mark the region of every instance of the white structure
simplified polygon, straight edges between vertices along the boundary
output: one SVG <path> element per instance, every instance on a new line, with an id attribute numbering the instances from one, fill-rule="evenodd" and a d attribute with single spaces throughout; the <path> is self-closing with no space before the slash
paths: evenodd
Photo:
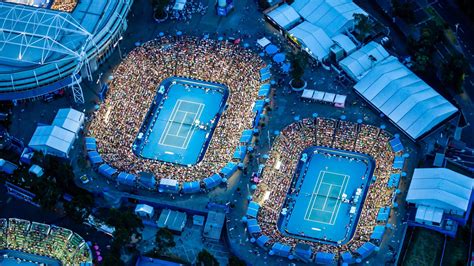
<path id="1" fill-rule="evenodd" d="M 74 133 L 77 137 L 83 125 L 85 118 L 85 117 L 84 113 L 83 113 L 71 108 L 65 108 L 63 109 L 59 109 L 52 124 L 56 126 L 61 127 Z"/>
<path id="2" fill-rule="evenodd" d="M 180 11 L 182 11 L 184 8 L 187 2 L 187 0 L 176 0 L 174 6 L 173 5 L 173 10 Z"/>
<path id="3" fill-rule="evenodd" d="M 356 50 L 357 48 L 356 44 L 346 35 L 342 34 L 338 34 L 331 38 L 334 43 L 342 49 L 343 49 L 346 54 L 350 54 Z"/>
<path id="4" fill-rule="evenodd" d="M 149 219 L 154 216 L 154 209 L 152 206 L 144 204 L 137 204 L 134 213 L 135 211 L 135 214 L 141 217 L 145 217 Z"/>
<path id="5" fill-rule="evenodd" d="M 295 2 L 291 5 L 297 13 L 307 21 L 323 29 L 329 36 L 333 36 L 346 30 L 350 30 L 354 28 L 354 14 L 362 14 L 367 16 L 367 13 L 357 5 L 350 0 L 295 0 Z"/>
<path id="6" fill-rule="evenodd" d="M 440 220 L 439 216 L 441 212 L 443 213 L 463 216 L 468 209 L 471 197 L 474 187 L 474 179 L 445 168 L 416 168 L 407 195 L 407 202 L 415 204 L 420 209 L 417 213 L 417 219 L 422 220 L 432 220 L 434 223 Z"/>
<path id="7" fill-rule="evenodd" d="M 75 140 L 75 136 L 72 132 L 57 126 L 40 126 L 36 128 L 36 129 L 30 141 L 28 146 L 34 150 L 42 153 L 56 156 L 60 157 L 67 158 Z"/>
<path id="8" fill-rule="evenodd" d="M 305 21 L 295 27 L 288 32 L 291 34 L 289 35 L 298 40 L 304 50 L 311 56 L 317 60 L 321 61 L 326 58 L 329 54 L 331 46 L 334 44 L 333 42 L 324 30 L 306 21 Z"/>
<path id="9" fill-rule="evenodd" d="M 412 139 L 417 139 L 456 113 L 458 109 L 417 76 L 394 57 L 390 57 L 379 63 L 366 74 L 353 88 L 374 107 L 385 115 Z"/>
<path id="10" fill-rule="evenodd" d="M 315 59 L 321 61 L 329 55 L 330 47 L 336 42 L 340 47 L 348 53 L 356 48 L 349 38 L 341 33 L 348 31 L 353 30 L 355 23 L 354 14 L 361 14 L 367 16 L 367 13 L 350 0 L 296 0 L 290 5 L 285 3 L 265 15 L 282 29 L 289 32 L 305 49 Z M 301 24 L 297 25 L 302 19 L 304 20 Z M 337 39 L 331 40 L 332 36 Z"/>
<path id="11" fill-rule="evenodd" d="M 37 177 L 39 177 L 43 176 L 44 172 L 43 168 L 35 164 L 34 164 L 30 167 L 29 172 L 29 173 L 33 174 Z"/>
<path id="12" fill-rule="evenodd" d="M 268 17 L 276 24 L 280 27 L 285 30 L 289 30 L 291 28 L 301 20 L 301 18 L 299 14 L 295 11 L 296 10 L 287 4 L 285 3 L 268 13 L 267 16 Z"/>
<path id="13" fill-rule="evenodd" d="M 364 77 L 367 73 L 370 70 L 376 65 L 390 56 L 390 55 L 383 47 L 383 46 L 373 41 L 372 41 L 353 53 L 348 55 L 348 56 L 339 62 L 339 65 L 348 76 L 355 81 L 358 81 Z"/>
<path id="14" fill-rule="evenodd" d="M 258 39 L 257 41 L 257 45 L 261 47 L 261 48 L 265 48 L 268 45 L 272 43 L 265 37 L 262 38 Z"/>

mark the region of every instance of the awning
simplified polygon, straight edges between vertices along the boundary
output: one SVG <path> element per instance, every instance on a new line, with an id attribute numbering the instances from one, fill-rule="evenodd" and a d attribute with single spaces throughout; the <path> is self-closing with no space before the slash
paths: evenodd
<path id="1" fill-rule="evenodd" d="M 211 176 L 204 179 L 203 181 L 207 189 L 211 189 L 216 187 L 220 184 L 222 183 L 222 178 L 218 173 L 217 175 L 216 173 Z"/>
<path id="2" fill-rule="evenodd" d="M 246 215 L 250 217 L 255 218 L 257 217 L 258 211 L 260 207 L 259 204 L 253 201 L 251 201 L 248 206 L 248 208 L 246 214 Z"/>
<path id="3" fill-rule="evenodd" d="M 103 163 L 103 160 L 100 155 L 97 151 L 90 151 L 86 154 L 88 154 L 89 161 L 94 165 L 98 164 Z"/>
<path id="4" fill-rule="evenodd" d="M 386 229 L 386 227 L 382 225 L 378 225 L 374 227 L 373 233 L 372 233 L 370 238 L 374 240 L 380 240 L 382 239 Z"/>
<path id="5" fill-rule="evenodd" d="M 237 170 L 238 167 L 237 164 L 236 164 L 232 162 L 228 162 L 225 167 L 221 169 L 220 173 L 225 177 L 228 178 L 232 176 Z"/>
<path id="6" fill-rule="evenodd" d="M 247 222 L 247 227 L 250 234 L 261 233 L 261 229 L 256 219 L 249 219 Z"/>
<path id="7" fill-rule="evenodd" d="M 400 138 L 398 138 L 396 137 L 389 141 L 389 142 L 391 146 L 393 151 L 396 153 L 400 152 L 404 150 L 404 147 L 402 143 L 401 142 Z"/>
<path id="8" fill-rule="evenodd" d="M 192 182 L 187 182 L 183 183 L 183 192 L 186 193 L 196 193 L 200 191 L 200 182 L 198 181 L 194 181 Z"/>
<path id="9" fill-rule="evenodd" d="M 121 184 L 128 185 L 130 186 L 135 184 L 136 178 L 136 176 L 135 175 L 124 172 L 120 172 L 118 175 L 117 181 Z"/>
<path id="10" fill-rule="evenodd" d="M 397 156 L 394 158 L 393 167 L 395 169 L 402 169 L 404 165 L 405 159 L 405 158 L 401 156 Z"/>
<path id="11" fill-rule="evenodd" d="M 394 173 L 396 174 L 391 174 L 388 182 L 387 185 L 390 188 L 397 188 L 399 184 L 400 180 L 400 175 L 401 177 L 400 173 Z"/>
<path id="12" fill-rule="evenodd" d="M 265 235 L 261 235 L 257 240 L 256 242 L 258 246 L 262 247 L 263 249 L 265 246 L 265 245 L 270 239 L 269 237 Z"/>
<path id="13" fill-rule="evenodd" d="M 99 166 L 98 170 L 99 174 L 101 174 L 108 178 L 111 178 L 115 173 L 116 175 L 117 171 L 116 169 L 112 167 L 107 164 L 103 164 Z"/>
<path id="14" fill-rule="evenodd" d="M 377 217 L 377 222 L 387 222 L 389 218 L 391 208 L 389 207 L 381 207 L 379 211 Z"/>
<path id="15" fill-rule="evenodd" d="M 247 145 L 251 142 L 253 135 L 253 130 L 249 129 L 247 129 L 243 131 L 240 139 L 240 143 Z"/>
<path id="16" fill-rule="evenodd" d="M 264 83 L 266 84 L 262 84 L 260 87 L 258 94 L 259 97 L 268 97 L 269 94 L 271 90 L 271 87 L 269 83 Z"/>
<path id="17" fill-rule="evenodd" d="M 87 151 L 96 151 L 97 149 L 96 139 L 91 137 L 86 137 L 85 140 L 85 146 Z"/>
<path id="18" fill-rule="evenodd" d="M 323 252 L 317 252 L 316 255 L 315 262 L 318 264 L 323 264 L 327 265 L 332 264 L 335 262 L 335 256 L 333 253 Z"/>
<path id="19" fill-rule="evenodd" d="M 363 260 L 369 256 L 375 251 L 376 247 L 375 245 L 370 242 L 366 242 L 359 248 L 356 251 L 360 256 L 362 260 Z"/>
<path id="20" fill-rule="evenodd" d="M 233 159 L 237 159 L 241 161 L 243 161 L 246 155 L 247 149 L 247 147 L 245 146 L 237 146 L 233 156 Z"/>
<path id="21" fill-rule="evenodd" d="M 266 38 L 264 37 L 262 38 L 257 40 L 257 45 L 258 45 L 263 48 L 272 43 Z"/>

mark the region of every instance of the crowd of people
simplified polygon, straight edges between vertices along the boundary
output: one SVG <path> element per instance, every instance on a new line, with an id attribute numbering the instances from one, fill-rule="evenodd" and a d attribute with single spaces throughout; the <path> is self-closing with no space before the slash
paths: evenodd
<path id="1" fill-rule="evenodd" d="M 263 234 L 271 238 L 268 245 L 278 242 L 294 247 L 298 243 L 304 243 L 310 245 L 315 252 L 328 252 L 337 255 L 341 252 L 348 251 L 354 252 L 366 242 L 370 241 L 370 236 L 376 223 L 376 217 L 380 208 L 391 205 L 394 189 L 387 186 L 390 174 L 396 170 L 391 168 L 395 154 L 389 145 L 389 141 L 392 137 L 389 133 L 374 126 L 354 123 L 346 121 L 323 118 L 308 118 L 290 125 L 282 131 L 273 144 L 270 157 L 267 161 L 258 187 L 254 195 L 254 201 L 258 202 L 261 206 L 258 216 L 258 220 Z M 294 177 L 296 166 L 304 149 L 312 146 L 321 146 L 357 152 L 370 155 L 374 160 L 376 164 L 373 175 L 377 177 L 375 182 L 370 184 L 354 235 L 350 241 L 345 244 L 334 245 L 298 239 L 281 234 L 277 224 L 283 206 Z M 290 194 L 299 192 L 290 190 Z"/>
<path id="2" fill-rule="evenodd" d="M 64 265 L 78 265 L 82 263 L 92 263 L 92 257 L 91 252 L 88 246 L 80 236 L 68 229 L 60 227 L 14 218 L 6 219 L 1 217 L 0 222 L 0 250 L 4 249 L 15 250 L 27 253 L 54 258 L 58 260 Z"/>
<path id="3" fill-rule="evenodd" d="M 68 12 L 72 12 L 76 6 L 78 1 L 76 0 L 54 0 L 52 5 L 51 8 L 51 9 L 55 10 Z"/>
<path id="4" fill-rule="evenodd" d="M 255 115 L 251 109 L 257 97 L 260 86 L 259 71 L 266 63 L 252 52 L 230 42 L 181 36 L 175 37 L 166 36 L 144 44 L 132 51 L 115 70 L 105 103 L 96 113 L 88 129 L 88 134 L 96 138 L 99 152 L 108 164 L 122 171 L 134 174 L 142 172 L 152 172 L 157 179 L 169 178 L 184 182 L 200 180 L 218 172 L 232 159 L 234 151 L 239 144 L 240 136 L 244 129 L 252 128 Z M 228 107 L 219 120 L 203 160 L 197 164 L 189 167 L 178 166 L 174 164 L 140 158 L 132 152 L 132 146 L 159 86 L 164 79 L 173 76 L 180 76 L 225 84 L 229 89 Z"/>

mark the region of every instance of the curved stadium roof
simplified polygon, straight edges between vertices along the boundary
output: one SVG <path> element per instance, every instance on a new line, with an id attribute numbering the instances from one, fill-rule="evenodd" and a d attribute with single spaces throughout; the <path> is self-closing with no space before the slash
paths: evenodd
<path id="1" fill-rule="evenodd" d="M 71 76 L 78 73 L 83 62 L 87 62 L 100 56 L 102 51 L 106 50 L 122 25 L 129 10 L 133 0 L 81 0 L 72 13 L 58 11 L 30 6 L 0 2 L 0 100 L 18 99 L 39 96 L 69 84 Z M 46 89 L 37 89 L 43 87 L 50 87 Z M 53 84 L 60 84 L 57 86 L 50 86 Z"/>

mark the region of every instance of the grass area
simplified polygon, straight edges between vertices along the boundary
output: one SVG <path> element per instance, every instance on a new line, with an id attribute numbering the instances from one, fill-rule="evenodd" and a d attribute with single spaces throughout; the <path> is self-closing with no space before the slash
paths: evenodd
<path id="1" fill-rule="evenodd" d="M 403 266 L 420 266 L 418 265 L 430 266 L 439 265 L 442 250 L 444 241 L 444 236 L 437 232 L 422 228 L 417 227 L 414 230 L 412 238 L 410 243 L 406 249 L 406 255 L 404 260 L 402 263 Z"/>
<path id="2" fill-rule="evenodd" d="M 457 235 L 455 239 L 448 239 L 446 246 L 445 254 L 445 258 L 443 260 L 443 265 L 447 266 L 451 266 L 466 265 L 467 263 L 469 244 L 470 230 L 469 226 L 467 226 L 458 229 Z"/>

